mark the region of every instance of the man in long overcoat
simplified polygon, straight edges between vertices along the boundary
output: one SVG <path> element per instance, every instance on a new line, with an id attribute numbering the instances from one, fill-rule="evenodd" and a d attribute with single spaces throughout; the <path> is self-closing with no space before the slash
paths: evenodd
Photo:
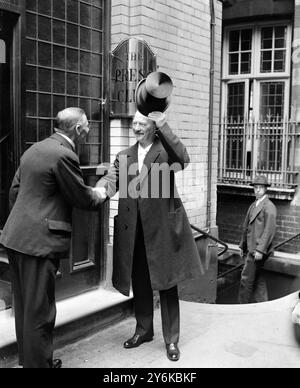
<path id="1" fill-rule="evenodd" d="M 21 159 L 21 163 L 11 186 L 10 195 L 11 212 L 0 239 L 0 243 L 7 247 L 12 279 L 14 296 L 16 332 L 19 352 L 19 363 L 25 368 L 61 368 L 61 360 L 53 360 L 53 333 L 56 315 L 55 292 L 55 285 L 56 275 L 59 268 L 60 259 L 68 257 L 72 228 L 71 220 L 73 206 L 82 209 L 97 210 L 104 200 L 94 189 L 85 185 L 77 156 L 75 152 L 75 144 L 85 137 L 89 131 L 89 125 L 85 112 L 78 108 L 67 108 L 57 115 L 55 134 L 43 141 L 35 144 L 25 152 Z"/>
<path id="2" fill-rule="evenodd" d="M 243 255 L 246 259 L 245 265 L 242 274 L 239 298 L 240 304 L 247 304 L 252 302 L 256 302 L 260 303 L 268 300 L 268 294 L 266 282 L 263 273 L 263 267 L 267 259 L 272 253 L 274 249 L 274 239 L 276 232 L 276 223 L 277 211 L 275 206 L 270 200 L 267 195 L 267 190 L 270 185 L 265 176 L 258 176 L 253 183 L 255 193 L 256 197 L 256 201 L 250 206 L 245 220 L 240 248 Z"/>
<path id="3" fill-rule="evenodd" d="M 190 161 L 187 150 L 180 140 L 172 131 L 167 123 L 165 114 L 158 112 L 152 113 L 147 117 L 137 112 L 133 121 L 133 130 L 138 142 L 132 147 L 118 154 L 113 166 L 108 175 L 98 182 L 98 186 L 104 186 L 110 199 L 118 190 L 120 194 L 118 215 L 115 219 L 114 236 L 114 249 L 113 282 L 114 287 L 126 296 L 130 295 L 131 279 L 133 289 L 137 324 L 134 337 L 124 343 L 124 348 L 134 348 L 153 339 L 153 290 L 160 291 L 162 323 L 168 358 L 176 362 L 180 356 L 178 345 L 180 325 L 179 312 L 178 283 L 201 276 L 202 270 L 200 259 L 187 216 L 174 184 L 174 170 L 183 170 Z M 159 174 L 160 169 L 165 172 Z"/>

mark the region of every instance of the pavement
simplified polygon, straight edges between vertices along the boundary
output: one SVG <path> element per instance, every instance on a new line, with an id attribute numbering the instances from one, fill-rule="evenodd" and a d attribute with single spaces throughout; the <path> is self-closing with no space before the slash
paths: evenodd
<path id="1" fill-rule="evenodd" d="M 244 306 L 234 305 L 209 305 L 185 302 L 181 302 L 181 338 L 180 342 L 181 360 L 176 363 L 167 360 L 162 334 L 160 314 L 159 310 L 155 310 L 155 337 L 153 342 L 143 345 L 137 349 L 127 350 L 123 348 L 123 343 L 133 335 L 135 327 L 135 318 L 131 317 L 101 330 L 96 334 L 87 337 L 74 343 L 57 350 L 54 357 L 62 359 L 64 368 L 193 368 L 300 368 L 300 326 L 293 326 L 291 318 L 292 312 L 298 301 L 298 293 L 276 301 L 261 304 Z"/>

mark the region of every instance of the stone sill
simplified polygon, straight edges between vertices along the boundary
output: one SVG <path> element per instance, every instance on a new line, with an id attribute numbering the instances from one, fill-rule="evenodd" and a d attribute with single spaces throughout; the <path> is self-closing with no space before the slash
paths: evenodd
<path id="1" fill-rule="evenodd" d="M 217 187 L 219 193 L 226 194 L 242 196 L 254 197 L 253 187 L 245 185 L 232 184 L 218 183 Z M 272 188 L 268 189 L 268 194 L 271 199 L 274 199 L 286 201 L 292 201 L 296 193 L 296 189 L 286 188 Z"/>
<path id="2" fill-rule="evenodd" d="M 101 288 L 81 295 L 57 302 L 57 310 L 56 329 L 94 314 L 111 308 L 128 301 L 133 298 L 128 298 L 120 294 L 116 291 Z M 0 350 L 16 343 L 15 328 L 15 323 L 12 309 L 0 312 Z"/>

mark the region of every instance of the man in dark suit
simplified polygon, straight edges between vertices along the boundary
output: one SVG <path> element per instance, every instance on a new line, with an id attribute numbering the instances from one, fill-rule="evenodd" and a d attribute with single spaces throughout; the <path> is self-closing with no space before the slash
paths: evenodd
<path id="1" fill-rule="evenodd" d="M 66 258 L 69 248 L 72 229 L 71 218 L 73 207 L 84 209 L 97 210 L 103 201 L 100 192 L 85 185 L 77 156 L 75 152 L 75 145 L 89 133 L 89 124 L 84 111 L 78 108 L 68 108 L 57 114 L 55 134 L 49 138 L 34 145 L 24 153 L 10 190 L 10 202 L 12 209 L 10 215 L 2 233 L 0 243 L 7 248 L 11 271 L 14 295 L 16 330 L 20 363 L 25 368 L 61 368 L 61 360 L 53 360 L 53 333 L 56 315 L 55 292 L 55 281 L 61 258 Z"/>
<path id="2" fill-rule="evenodd" d="M 276 223 L 277 211 L 275 206 L 269 199 L 267 195 L 267 190 L 270 185 L 265 176 L 258 176 L 253 183 L 255 193 L 256 197 L 256 201 L 252 204 L 247 214 L 244 225 L 242 238 L 240 246 L 241 252 L 246 259 L 244 268 L 242 274 L 239 298 L 240 304 L 247 304 L 253 302 L 259 303 L 268 301 L 268 294 L 266 282 L 263 273 L 263 267 L 267 259 L 272 253 L 274 249 L 273 243 L 276 231 Z"/>
<path id="3" fill-rule="evenodd" d="M 190 161 L 187 150 L 180 140 L 172 131 L 167 123 L 165 113 L 153 112 L 147 117 L 137 112 L 133 121 L 133 129 L 137 142 L 134 146 L 118 154 L 113 166 L 106 177 L 100 180 L 97 186 L 106 188 L 108 197 L 112 198 L 119 190 L 119 213 L 115 219 L 114 242 L 113 286 L 125 295 L 129 297 L 131 282 L 133 288 L 135 307 L 135 314 L 137 323 L 134 336 L 123 344 L 126 349 L 135 348 L 146 342 L 152 341 L 154 335 L 153 326 L 153 290 L 160 291 L 161 308 L 163 332 L 168 358 L 172 361 L 179 361 L 180 353 L 178 345 L 180 332 L 179 301 L 177 284 L 185 280 L 200 277 L 203 272 L 198 252 L 187 216 L 174 184 L 174 170 L 183 170 Z M 160 169 L 165 172 L 158 173 Z"/>

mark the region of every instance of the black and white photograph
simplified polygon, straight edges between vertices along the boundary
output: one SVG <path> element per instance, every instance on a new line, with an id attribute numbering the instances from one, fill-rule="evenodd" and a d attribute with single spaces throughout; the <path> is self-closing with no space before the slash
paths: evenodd
<path id="1" fill-rule="evenodd" d="M 156 384 L 199 385 L 202 369 L 300 369 L 300 0 L 0 0 L 0 369 L 93 369 L 96 373 L 96 384 L 130 386 Z"/>

